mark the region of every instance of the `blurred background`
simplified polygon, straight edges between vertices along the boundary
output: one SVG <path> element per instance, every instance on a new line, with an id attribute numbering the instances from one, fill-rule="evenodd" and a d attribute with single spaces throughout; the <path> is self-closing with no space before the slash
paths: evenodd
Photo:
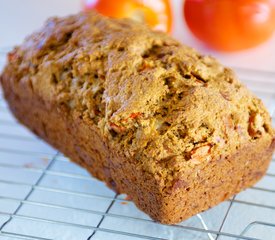
<path id="1" fill-rule="evenodd" d="M 8 48 L 23 41 L 24 37 L 42 26 L 45 20 L 52 15 L 61 16 L 76 13 L 84 8 L 84 0 L 43 0 L 0 0 L 0 48 Z M 206 43 L 197 39 L 187 26 L 187 24 L 183 9 L 185 4 L 183 0 L 170 0 L 173 21 L 171 34 L 180 41 L 199 50 L 203 53 L 215 56 L 224 64 L 233 67 L 275 72 L 275 33 L 265 41 L 255 47 L 244 50 L 232 51 L 219 51 L 209 47 Z M 217 18 L 221 20 L 220 26 L 218 26 L 224 37 L 221 41 L 229 41 L 232 34 L 228 28 L 223 26 L 224 18 L 229 17 L 230 6 L 223 5 L 218 7 L 222 10 Z M 201 28 L 207 26 L 211 29 L 217 28 L 217 26 L 211 26 L 212 22 L 206 23 L 203 19 L 197 19 L 197 24 L 201 24 Z M 196 19 L 189 18 L 189 25 L 193 25 L 193 30 L 196 30 Z M 87 0 L 86 3 L 90 7 L 95 4 L 96 0 Z M 234 0 L 230 1 L 224 0 L 218 2 L 249 2 L 249 0 L 244 0 L 240 1 Z M 128 0 L 120 0 L 118 1 L 109 1 L 109 3 L 113 2 L 112 5 L 120 3 Z M 260 6 L 262 11 L 267 15 L 268 11 L 264 6 Z M 200 0 L 188 0 L 192 3 L 200 3 Z M 271 3 L 275 5 L 274 0 L 268 0 Z M 147 2 L 156 2 L 156 6 L 158 1 L 144 1 Z M 192 11 L 192 6 L 189 6 L 191 10 L 187 9 L 189 12 Z M 265 17 L 259 14 L 255 17 Z M 274 18 L 272 23 L 268 22 L 275 25 Z M 237 21 L 237 25 L 242 23 Z M 110 6 L 110 11 L 113 11 Z M 258 34 L 258 37 L 262 34 Z M 262 0 L 262 2 L 267 2 Z"/>

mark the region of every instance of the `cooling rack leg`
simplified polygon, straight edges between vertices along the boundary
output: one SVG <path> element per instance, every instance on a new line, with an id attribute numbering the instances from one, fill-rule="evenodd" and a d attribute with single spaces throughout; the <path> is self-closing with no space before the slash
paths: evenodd
<path id="1" fill-rule="evenodd" d="M 270 227 L 274 227 L 275 229 L 275 224 L 271 223 L 263 222 L 259 221 L 255 221 L 253 222 L 252 222 L 246 226 L 246 228 L 241 232 L 240 236 L 244 236 L 250 229 L 258 225 L 266 226 Z M 238 240 L 239 240 L 239 238 L 235 239 Z"/>
<path id="2" fill-rule="evenodd" d="M 228 208 L 224 218 L 218 232 L 221 232 L 226 219 L 229 213 L 235 199 L 236 195 L 235 194 L 231 200 L 230 199 L 230 204 Z M 215 240 L 218 240 L 220 236 L 218 233 L 217 236 Z"/>

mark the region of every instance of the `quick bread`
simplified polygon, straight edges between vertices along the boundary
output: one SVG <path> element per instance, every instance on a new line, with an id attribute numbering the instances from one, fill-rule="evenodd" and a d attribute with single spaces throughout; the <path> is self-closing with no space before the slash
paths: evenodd
<path id="1" fill-rule="evenodd" d="M 275 146 L 274 131 L 271 126 L 270 116 L 260 100 L 256 97 L 241 83 L 230 69 L 223 66 L 214 58 L 202 55 L 193 49 L 183 45 L 164 33 L 154 32 L 144 25 L 125 19 L 110 19 L 93 12 L 78 14 L 63 18 L 50 18 L 43 28 L 28 37 L 21 46 L 16 47 L 8 56 L 8 62 L 1 76 L 1 81 L 5 97 L 11 110 L 20 122 L 71 159 L 85 168 L 94 176 L 103 181 L 118 193 L 126 193 L 138 207 L 159 222 L 170 224 L 179 222 L 191 216 L 214 206 L 255 183 L 265 174 Z"/>

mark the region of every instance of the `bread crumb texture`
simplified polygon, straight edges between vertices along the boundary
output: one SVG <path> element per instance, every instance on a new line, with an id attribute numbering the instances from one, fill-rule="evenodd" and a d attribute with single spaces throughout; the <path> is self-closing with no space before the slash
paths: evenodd
<path id="1" fill-rule="evenodd" d="M 82 120 L 97 127 L 106 140 L 122 155 L 133 160 L 138 167 L 151 174 L 158 180 L 163 191 L 173 188 L 187 187 L 181 177 L 199 168 L 196 173 L 204 169 L 211 161 L 225 158 L 235 153 L 243 145 L 261 138 L 272 139 L 274 134 L 268 113 L 260 100 L 247 90 L 240 82 L 231 70 L 223 66 L 211 57 L 202 55 L 190 47 L 184 46 L 164 33 L 150 31 L 146 26 L 127 20 L 111 19 L 100 16 L 95 13 L 82 13 L 77 15 L 64 18 L 51 18 L 41 30 L 28 37 L 20 47 L 16 47 L 8 56 L 9 63 L 3 72 L 16 74 L 17 86 L 22 82 L 29 87 L 23 91 L 37 94 L 46 103 L 54 102 L 58 106 L 68 108 L 72 115 L 76 111 Z"/>

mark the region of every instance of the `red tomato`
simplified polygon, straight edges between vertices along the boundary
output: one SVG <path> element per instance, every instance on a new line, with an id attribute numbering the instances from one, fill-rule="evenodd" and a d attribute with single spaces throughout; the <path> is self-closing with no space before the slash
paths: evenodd
<path id="1" fill-rule="evenodd" d="M 187 24 L 190 29 L 195 36 L 210 46 L 216 49 L 226 51 L 234 51 L 253 47 L 265 41 L 271 36 L 275 29 L 275 0 L 186 0 L 184 6 L 184 13 Z"/>
<path id="2" fill-rule="evenodd" d="M 118 18 L 131 18 L 137 20 L 141 22 L 145 22 L 154 29 L 163 31 L 168 32 L 171 30 L 172 20 L 172 16 L 170 7 L 169 0 L 108 0 L 85 0 L 84 3 L 85 3 L 84 8 L 86 10 L 95 9 L 100 13 L 107 16 Z"/>

